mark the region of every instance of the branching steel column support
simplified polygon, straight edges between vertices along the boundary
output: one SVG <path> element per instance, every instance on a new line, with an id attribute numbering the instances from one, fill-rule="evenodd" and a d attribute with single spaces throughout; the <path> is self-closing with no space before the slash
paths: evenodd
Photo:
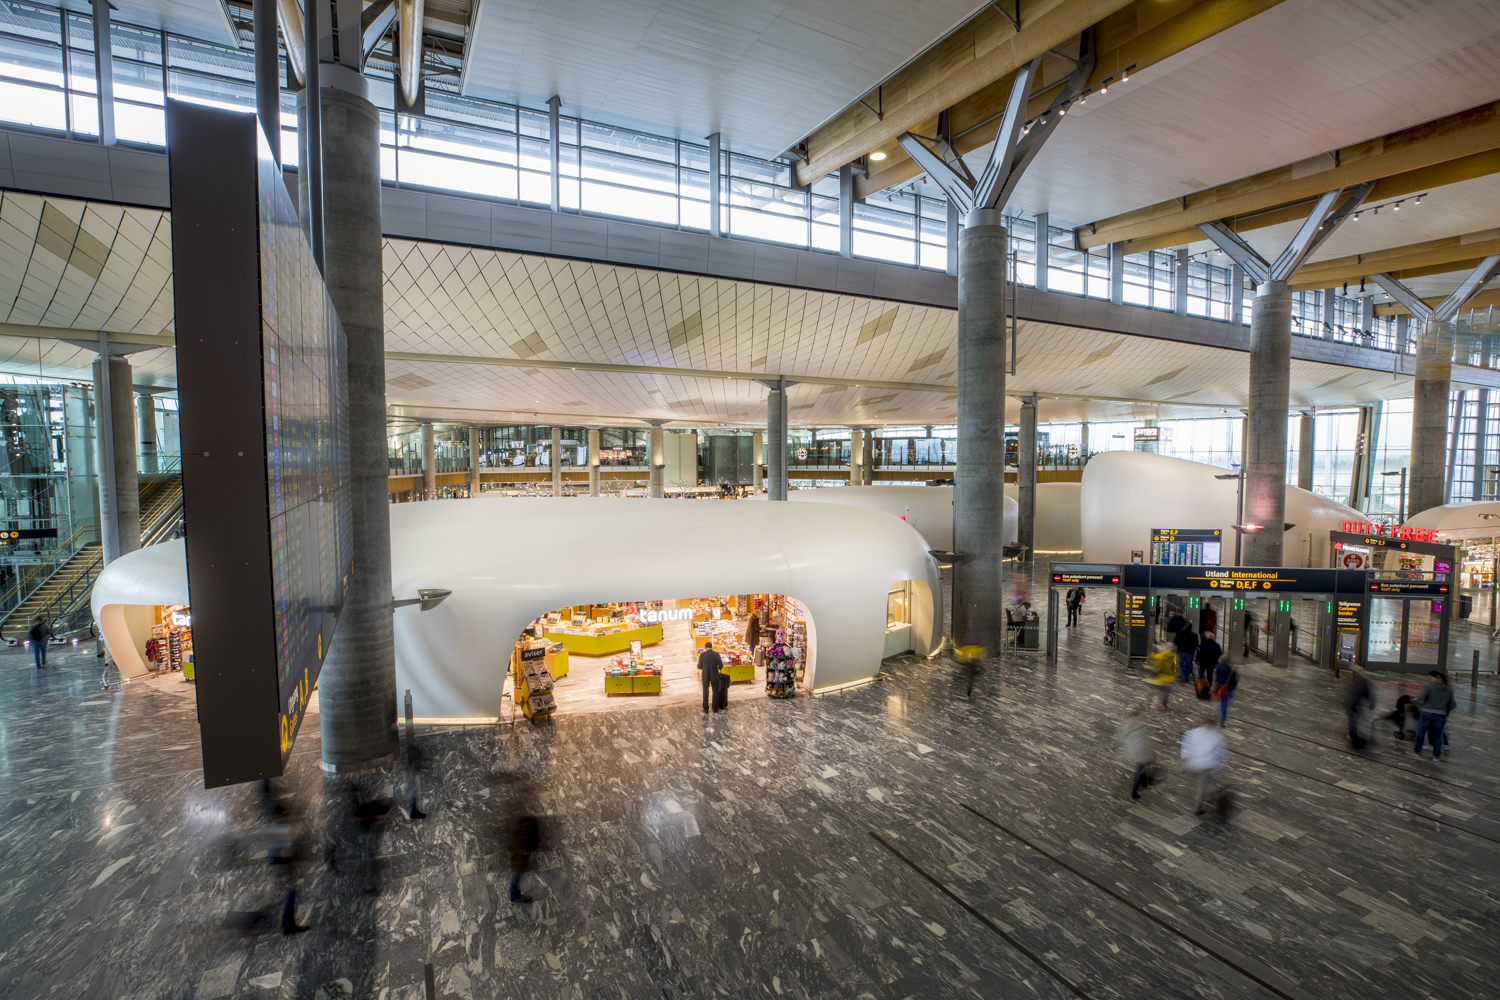
<path id="1" fill-rule="evenodd" d="M 1451 320 L 1481 289 L 1500 273 L 1500 256 L 1487 257 L 1439 306 L 1431 307 L 1391 274 L 1374 274 L 1373 280 L 1408 310 L 1419 333 L 1413 388 L 1411 460 L 1407 513 L 1409 517 L 1445 503 L 1449 430 L 1449 404 L 1454 343 Z"/>
<path id="2" fill-rule="evenodd" d="M 326 286 L 347 338 L 352 566 L 343 611 L 320 677 L 322 767 L 333 772 L 375 769 L 395 760 L 398 750 L 385 397 L 386 388 L 382 296 L 382 235 L 379 112 L 368 99 L 363 77 L 350 67 L 330 64 L 321 68 L 329 85 L 304 90 L 309 110 L 317 107 L 323 127 L 320 144 L 326 152 Z M 309 46 L 309 78 L 319 49 Z M 320 3 L 308 2 L 308 11 L 320 10 Z"/>
<path id="3" fill-rule="evenodd" d="M 1237 530 L 1244 532 L 1241 562 L 1247 566 L 1283 566 L 1292 309 L 1292 297 L 1287 282 L 1309 255 L 1349 217 L 1375 186 L 1372 181 L 1350 189 L 1346 198 L 1343 189 L 1326 192 L 1281 254 L 1269 263 L 1222 220 L 1197 227 L 1258 287 L 1252 310 L 1243 516 Z"/>
<path id="4" fill-rule="evenodd" d="M 298 95 L 300 160 L 298 168 L 299 208 L 300 221 L 318 267 L 326 276 L 324 227 L 326 215 L 323 186 L 324 176 L 323 168 L 322 103 L 318 96 L 321 89 L 321 44 L 318 12 L 321 5 L 313 0 L 305 4 L 303 46 L 305 58 L 305 87 Z M 288 48 L 296 44 L 296 40 L 288 39 Z"/>
<path id="5" fill-rule="evenodd" d="M 277 28 L 277 0 L 253 0 L 254 59 L 257 107 L 257 114 L 274 160 L 279 167 L 281 163 L 281 153 L 279 55 Z M 294 47 L 297 39 L 288 39 Z"/>
<path id="6" fill-rule="evenodd" d="M 1037 466 L 1036 431 L 1038 396 L 1032 395 L 1022 399 L 1018 430 L 1018 542 L 1023 548 L 1021 559 L 1032 562 L 1035 537 Z"/>
<path id="7" fill-rule="evenodd" d="M 650 426 L 649 439 L 649 468 L 648 493 L 651 498 L 664 498 L 664 477 L 665 455 L 664 432 L 661 422 L 652 422 Z"/>
<path id="8" fill-rule="evenodd" d="M 589 496 L 596 497 L 600 495 L 600 428 L 588 428 L 588 450 Z"/>
<path id="9" fill-rule="evenodd" d="M 97 101 L 100 145 L 108 147 L 116 144 L 113 89 L 112 44 L 98 44 L 99 39 L 112 40 L 109 0 L 93 0 L 93 24 L 95 43 L 95 65 L 98 96 Z"/>

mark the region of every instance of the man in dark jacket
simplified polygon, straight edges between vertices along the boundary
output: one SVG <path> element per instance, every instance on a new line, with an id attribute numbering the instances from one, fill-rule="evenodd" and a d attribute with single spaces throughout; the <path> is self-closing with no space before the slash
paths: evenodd
<path id="1" fill-rule="evenodd" d="M 1358 667 L 1351 670 L 1343 701 L 1348 721 L 1348 735 L 1352 745 L 1358 750 L 1366 745 L 1367 739 L 1361 734 L 1359 723 L 1366 706 L 1373 708 L 1374 704 L 1373 690 L 1367 677 Z"/>
<path id="2" fill-rule="evenodd" d="M 1223 649 L 1214 639 L 1211 631 L 1205 631 L 1197 648 L 1195 655 L 1199 678 L 1209 680 L 1215 665 L 1223 654 Z"/>
<path id="3" fill-rule="evenodd" d="M 28 639 L 33 651 L 36 667 L 40 669 L 46 666 L 46 645 L 52 634 L 50 629 L 42 617 L 36 617 L 28 634 Z"/>
<path id="4" fill-rule="evenodd" d="M 1178 658 L 1179 676 L 1183 683 L 1191 681 L 1193 660 L 1198 647 L 1198 635 L 1189 627 L 1185 625 L 1182 629 L 1176 633 L 1173 639 Z"/>
<path id="5" fill-rule="evenodd" d="M 708 713 L 711 708 L 711 697 L 713 702 L 713 710 L 719 710 L 719 691 L 722 663 L 721 658 L 709 641 L 699 655 L 697 665 L 700 672 L 703 694 L 703 712 Z"/>
<path id="6" fill-rule="evenodd" d="M 1430 735 L 1434 759 L 1439 759 L 1442 753 L 1446 720 L 1455 703 L 1452 692 L 1447 683 L 1445 675 L 1438 670 L 1429 671 L 1430 680 L 1425 685 L 1415 701 L 1415 706 L 1419 714 L 1413 753 L 1420 757 L 1425 739 Z"/>

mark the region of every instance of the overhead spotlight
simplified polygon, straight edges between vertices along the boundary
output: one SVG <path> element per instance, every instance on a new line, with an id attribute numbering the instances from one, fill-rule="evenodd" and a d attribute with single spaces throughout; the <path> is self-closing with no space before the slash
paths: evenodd
<path id="1" fill-rule="evenodd" d="M 1129 76 L 1129 67 L 1123 71 L 1121 81 L 1123 83 L 1128 82 Z"/>
<path id="2" fill-rule="evenodd" d="M 1378 215 L 1379 211 L 1379 207 L 1375 207 L 1373 210 L 1373 215 Z"/>
<path id="3" fill-rule="evenodd" d="M 1353 218 L 1353 221 L 1360 221 L 1361 213 L 1356 212 Z"/>
<path id="4" fill-rule="evenodd" d="M 1081 105 L 1086 103 L 1087 92 L 1086 94 L 1081 95 L 1077 102 Z"/>
<path id="5" fill-rule="evenodd" d="M 1394 206 L 1392 210 L 1397 212 L 1401 206 L 1402 202 L 1398 201 Z"/>
<path id="6" fill-rule="evenodd" d="M 1047 124 L 1047 120 L 1044 116 L 1038 120 L 1038 124 L 1043 125 Z"/>
<path id="7" fill-rule="evenodd" d="M 886 153 L 878 150 L 871 153 L 869 157 L 871 161 L 883 161 L 886 157 Z"/>
<path id="8" fill-rule="evenodd" d="M 1065 103 L 1059 110 L 1059 116 L 1065 115 L 1068 107 Z"/>
<path id="9" fill-rule="evenodd" d="M 1414 205 L 1421 205 L 1421 196 L 1417 196 L 1414 200 Z"/>

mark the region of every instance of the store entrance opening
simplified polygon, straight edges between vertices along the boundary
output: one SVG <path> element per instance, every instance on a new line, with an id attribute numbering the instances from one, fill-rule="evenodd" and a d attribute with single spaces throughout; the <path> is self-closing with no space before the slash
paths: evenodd
<path id="1" fill-rule="evenodd" d="M 815 659 L 815 629 L 806 607 L 794 598 L 778 594 L 743 594 L 705 597 L 579 605 L 552 610 L 534 620 L 511 651 L 505 696 L 519 713 L 535 722 L 555 714 L 702 703 L 704 697 L 698 655 L 710 644 L 721 659 L 729 703 L 747 698 L 790 698 L 811 688 Z"/>

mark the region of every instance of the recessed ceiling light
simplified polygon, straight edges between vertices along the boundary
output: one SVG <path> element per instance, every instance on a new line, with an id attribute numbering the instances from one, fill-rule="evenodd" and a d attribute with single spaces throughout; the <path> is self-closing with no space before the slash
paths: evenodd
<path id="1" fill-rule="evenodd" d="M 873 161 L 882 161 L 886 158 L 886 154 L 882 151 L 877 150 L 877 151 L 871 153 L 869 158 Z"/>

